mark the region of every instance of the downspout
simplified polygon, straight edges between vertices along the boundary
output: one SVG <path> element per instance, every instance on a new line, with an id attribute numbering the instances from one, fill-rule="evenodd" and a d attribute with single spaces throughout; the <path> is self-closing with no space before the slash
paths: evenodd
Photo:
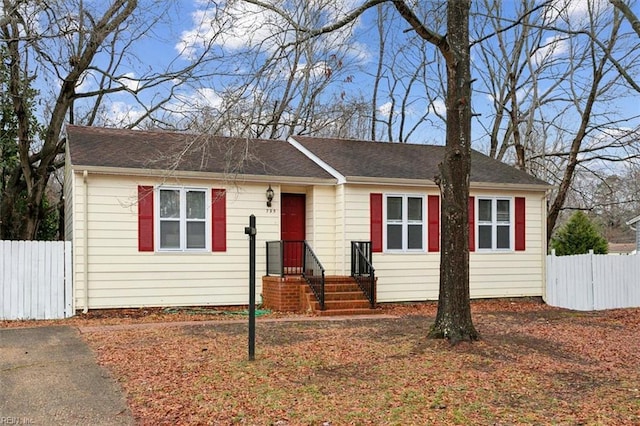
<path id="1" fill-rule="evenodd" d="M 88 286 L 89 283 L 88 278 L 88 232 L 89 228 L 88 223 L 88 171 L 84 169 L 83 174 L 83 223 L 84 227 L 83 250 L 83 262 L 84 294 L 84 306 L 83 313 L 87 314 L 89 305 Z"/>
<path id="2" fill-rule="evenodd" d="M 341 185 L 342 189 L 342 250 L 341 248 L 342 257 L 341 261 L 342 267 L 342 275 L 346 275 L 346 253 L 348 245 L 346 240 L 347 238 L 347 234 L 346 230 L 347 224 L 347 220 L 346 213 L 347 215 L 346 206 L 346 188 L 344 184 Z"/>

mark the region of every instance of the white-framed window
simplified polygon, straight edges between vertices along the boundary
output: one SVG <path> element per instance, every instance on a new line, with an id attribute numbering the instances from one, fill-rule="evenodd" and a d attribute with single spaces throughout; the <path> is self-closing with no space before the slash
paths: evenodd
<path id="1" fill-rule="evenodd" d="M 157 191 L 158 207 L 156 216 L 157 220 L 157 246 L 159 251 L 205 251 L 209 249 L 211 222 L 211 213 L 208 207 L 211 203 L 209 193 L 206 189 L 181 187 L 159 187 Z"/>
<path id="2" fill-rule="evenodd" d="M 384 197 L 385 202 L 384 205 L 384 231 L 385 251 L 394 252 L 421 251 L 425 251 L 425 234 L 426 230 L 425 197 L 421 195 L 399 194 L 400 195 L 390 194 Z"/>
<path id="3" fill-rule="evenodd" d="M 486 198 L 478 197 L 477 206 L 477 242 L 479 250 L 509 250 L 513 248 L 513 203 L 511 198 Z"/>

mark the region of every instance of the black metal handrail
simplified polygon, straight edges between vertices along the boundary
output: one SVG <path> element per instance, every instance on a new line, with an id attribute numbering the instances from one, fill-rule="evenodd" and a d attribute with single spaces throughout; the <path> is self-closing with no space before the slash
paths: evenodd
<path id="1" fill-rule="evenodd" d="M 283 277 L 286 275 L 301 275 L 310 287 L 315 297 L 319 302 L 321 311 L 325 309 L 325 271 L 317 257 L 306 241 L 268 241 L 266 244 L 266 271 L 267 275 L 277 275 Z"/>
<path id="2" fill-rule="evenodd" d="M 303 276 L 310 287 L 320 306 L 320 310 L 325 310 L 325 271 L 319 260 L 305 240 L 304 245 L 304 255 Z"/>
<path id="3" fill-rule="evenodd" d="M 376 300 L 376 293 L 375 270 L 372 265 L 371 241 L 351 241 L 351 275 L 355 280 L 369 301 L 371 308 L 375 308 Z"/>

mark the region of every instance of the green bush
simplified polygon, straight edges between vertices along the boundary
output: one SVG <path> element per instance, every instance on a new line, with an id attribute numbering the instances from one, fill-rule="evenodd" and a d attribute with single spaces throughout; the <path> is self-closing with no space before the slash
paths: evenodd
<path id="1" fill-rule="evenodd" d="M 551 248 L 556 250 L 556 255 L 562 256 L 562 255 L 585 254 L 592 250 L 597 254 L 606 254 L 608 251 L 608 243 L 594 223 L 581 211 L 577 211 L 571 217 L 557 232 L 551 241 Z"/>

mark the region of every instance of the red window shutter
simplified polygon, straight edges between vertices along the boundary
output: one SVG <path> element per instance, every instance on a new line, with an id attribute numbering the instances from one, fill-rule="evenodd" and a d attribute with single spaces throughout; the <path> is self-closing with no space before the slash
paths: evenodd
<path id="1" fill-rule="evenodd" d="M 212 189 L 212 251 L 217 252 L 222 252 L 226 251 L 226 189 Z"/>
<path id="2" fill-rule="evenodd" d="M 526 225 L 525 204 L 525 197 L 516 197 L 515 200 L 515 251 L 524 251 L 526 246 L 525 225 Z"/>
<path id="3" fill-rule="evenodd" d="M 469 233 L 469 251 L 471 252 L 475 251 L 475 197 L 469 197 L 468 204 L 468 211 Z"/>
<path id="4" fill-rule="evenodd" d="M 440 234 L 440 200 L 438 195 L 428 195 L 428 252 L 439 252 Z"/>
<path id="5" fill-rule="evenodd" d="M 154 216 L 153 212 L 154 208 L 153 204 L 154 192 L 153 186 L 138 186 L 138 250 L 142 252 L 150 252 L 154 251 Z"/>
<path id="6" fill-rule="evenodd" d="M 372 252 L 382 252 L 383 244 L 382 242 L 383 238 L 383 211 L 382 194 L 378 193 L 370 193 L 370 236 L 372 244 Z"/>

